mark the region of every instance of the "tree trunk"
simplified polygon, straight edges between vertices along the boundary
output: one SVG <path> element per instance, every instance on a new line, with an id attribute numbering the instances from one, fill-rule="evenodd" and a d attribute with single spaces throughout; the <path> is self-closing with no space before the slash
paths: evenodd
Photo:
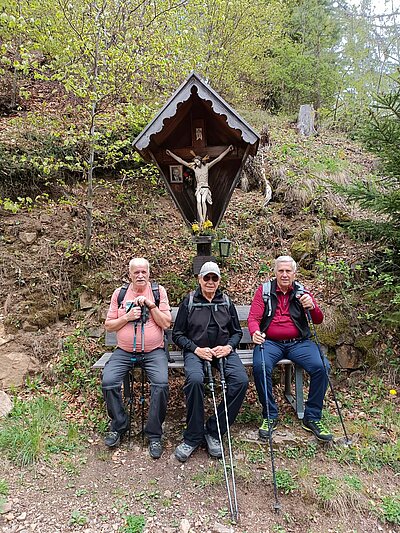
<path id="1" fill-rule="evenodd" d="M 300 134 L 306 136 L 315 135 L 317 132 L 314 125 L 315 123 L 315 113 L 314 109 L 312 105 L 301 105 L 300 107 L 297 126 L 298 130 Z"/>

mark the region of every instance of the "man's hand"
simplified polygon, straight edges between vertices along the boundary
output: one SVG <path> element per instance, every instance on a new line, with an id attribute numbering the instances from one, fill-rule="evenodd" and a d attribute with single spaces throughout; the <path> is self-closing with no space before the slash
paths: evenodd
<path id="1" fill-rule="evenodd" d="M 197 356 L 204 360 L 209 361 L 211 362 L 213 357 L 213 350 L 210 348 L 203 348 L 197 347 L 195 351 L 194 352 Z"/>
<path id="2" fill-rule="evenodd" d="M 262 333 L 258 330 L 253 334 L 252 339 L 254 343 L 255 344 L 259 345 L 263 343 L 265 339 L 265 333 Z"/>
<path id="3" fill-rule="evenodd" d="M 218 346 L 214 347 L 211 351 L 213 355 L 217 358 L 220 358 L 228 356 L 232 351 L 232 347 L 229 345 L 225 345 L 223 346 Z"/>
<path id="4" fill-rule="evenodd" d="M 129 322 L 135 321 L 140 319 L 142 310 L 140 306 L 136 304 L 136 305 L 130 307 L 130 310 L 124 315 L 123 315 L 126 321 Z"/>
<path id="5" fill-rule="evenodd" d="M 305 310 L 311 310 L 315 308 L 313 301 L 310 295 L 308 294 L 304 294 L 298 299 Z"/>

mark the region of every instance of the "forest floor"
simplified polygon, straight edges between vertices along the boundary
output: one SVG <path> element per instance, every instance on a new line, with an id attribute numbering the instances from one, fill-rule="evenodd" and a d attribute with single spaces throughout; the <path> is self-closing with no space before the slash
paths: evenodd
<path id="1" fill-rule="evenodd" d="M 184 409 L 170 409 L 165 426 L 164 452 L 159 460 L 150 459 L 146 445 L 142 446 L 140 435 L 140 420 L 136 420 L 131 444 L 125 440 L 117 450 L 106 449 L 99 434 L 87 433 L 81 436 L 80 445 L 72 452 L 53 454 L 51 460 L 39 462 L 35 467 L 19 467 L 2 457 L 0 464 L 9 486 L 6 511 L 0 519 L 2 533 L 26 532 L 59 533 L 78 531 L 89 533 L 129 532 L 184 532 L 291 533 L 352 532 L 367 533 L 400 531 L 397 525 L 383 521 L 385 495 L 395 494 L 399 487 L 398 476 L 377 457 L 361 457 L 362 444 L 366 437 L 349 418 L 349 411 L 345 409 L 346 424 L 352 439 L 352 449 L 343 445 L 342 431 L 334 412 L 333 401 L 328 401 L 331 425 L 335 433 L 336 445 L 321 444 L 303 430 L 290 407 L 281 401 L 281 424 L 274 433 L 275 465 L 277 471 L 279 512 L 275 511 L 270 459 L 267 443 L 258 440 L 257 428 L 258 406 L 247 404 L 232 430 L 237 498 L 240 516 L 236 524 L 231 522 L 227 494 L 221 462 L 209 457 L 204 448 L 200 449 L 183 465 L 173 457 L 174 448 L 180 441 L 184 420 Z M 365 416 L 364 426 L 373 427 L 367 414 L 362 412 L 360 406 L 366 404 L 362 391 L 353 386 L 348 393 L 354 401 L 358 396 L 357 416 Z M 379 431 L 380 447 L 394 439 L 395 429 L 380 427 Z M 375 412 L 392 400 L 382 397 L 374 406 Z M 339 395 L 347 389 L 343 382 L 338 388 Z M 252 384 L 249 398 L 255 396 Z M 182 384 L 182 377 L 173 378 Z M 142 517 L 145 526 L 139 529 Z M 173 404 L 181 400 L 172 398 Z"/>

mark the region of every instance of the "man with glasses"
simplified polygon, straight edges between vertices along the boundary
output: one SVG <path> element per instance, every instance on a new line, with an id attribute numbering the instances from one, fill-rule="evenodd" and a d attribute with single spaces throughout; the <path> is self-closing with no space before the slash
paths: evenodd
<path id="1" fill-rule="evenodd" d="M 183 442 L 175 449 L 175 457 L 184 463 L 196 449 L 205 441 L 210 455 L 217 458 L 222 456 L 215 415 L 210 416 L 204 426 L 204 379 L 205 375 L 204 362 L 209 361 L 213 366 L 218 367 L 219 361 L 223 357 L 223 360 L 227 390 L 226 401 L 230 426 L 234 422 L 241 406 L 247 389 L 248 377 L 241 361 L 235 350 L 243 335 L 235 307 L 227 296 L 223 294 L 219 288 L 221 275 L 218 265 L 213 262 L 206 262 L 201 268 L 198 278 L 199 284 L 198 288 L 184 299 L 179 308 L 173 330 L 173 342 L 183 350 L 185 374 L 186 379 L 184 389 L 186 400 L 187 416 Z M 227 431 L 224 405 L 222 401 L 217 409 L 221 436 Z"/>

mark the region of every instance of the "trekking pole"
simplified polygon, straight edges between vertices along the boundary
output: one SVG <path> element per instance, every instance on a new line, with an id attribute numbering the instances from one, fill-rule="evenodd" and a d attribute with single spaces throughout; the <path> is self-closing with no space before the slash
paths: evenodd
<path id="1" fill-rule="evenodd" d="M 214 409 L 216 420 L 218 435 L 221 447 L 222 454 L 222 458 L 224 473 L 225 480 L 229 503 L 231 516 L 233 520 L 235 520 L 234 515 L 235 517 L 232 500 L 230 487 L 229 483 L 224 451 L 221 431 L 219 422 L 218 413 L 215 395 L 214 382 L 212 374 L 211 363 L 205 360 L 204 363 L 208 377 L 210 390 L 212 394 Z"/>
<path id="2" fill-rule="evenodd" d="M 319 340 L 317 334 L 315 325 L 312 319 L 310 311 L 305 309 L 307 319 L 311 327 L 314 338 L 325 370 L 328 380 L 329 385 L 334 401 L 345 436 L 345 442 L 347 446 L 351 446 L 352 442 L 347 433 L 341 412 L 331 380 L 329 374 L 326 364 L 324 355 L 323 355 Z"/>
<path id="3" fill-rule="evenodd" d="M 133 364 L 132 368 L 130 372 L 130 387 L 129 410 L 129 423 L 128 440 L 129 445 L 131 441 L 132 417 L 133 412 L 134 394 L 134 366 L 137 361 L 136 354 L 137 332 L 137 322 L 133 322 L 134 329 L 133 352 L 133 356 L 131 357 L 131 361 Z"/>
<path id="4" fill-rule="evenodd" d="M 238 520 L 238 508 L 236 488 L 234 468 L 231 439 L 228 412 L 226 396 L 226 384 L 224 368 L 224 359 L 220 358 L 219 363 L 221 385 L 223 396 L 223 400 L 226 420 L 227 434 L 228 446 L 230 463 L 231 475 L 232 486 L 233 500 L 234 512 L 235 516 L 233 517 L 235 522 Z"/>
<path id="5" fill-rule="evenodd" d="M 264 341 L 260 346 L 261 353 L 262 359 L 262 367 L 264 384 L 265 394 L 266 407 L 267 411 L 268 435 L 269 446 L 270 452 L 271 462 L 272 476 L 273 480 L 274 496 L 275 500 L 274 504 L 274 508 L 275 512 L 279 512 L 281 507 L 278 498 L 278 494 L 276 476 L 274 457 L 273 447 L 272 440 L 272 430 L 270 422 L 270 416 L 269 407 L 267 386 L 266 371 L 265 356 L 264 349 Z"/>
<path id="6" fill-rule="evenodd" d="M 144 446 L 144 412 L 145 396 L 144 391 L 145 385 L 144 366 L 143 368 L 144 360 L 144 326 L 145 322 L 142 315 L 141 326 L 141 396 L 140 400 L 141 406 L 141 426 L 142 446 Z"/>

